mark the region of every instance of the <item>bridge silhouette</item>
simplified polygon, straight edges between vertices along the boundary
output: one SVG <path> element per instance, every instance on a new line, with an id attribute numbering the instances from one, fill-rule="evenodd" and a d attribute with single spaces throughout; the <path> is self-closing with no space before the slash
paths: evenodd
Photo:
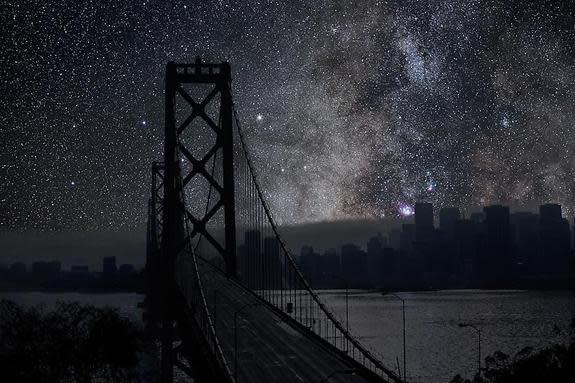
<path id="1" fill-rule="evenodd" d="M 161 382 L 172 382 L 177 376 L 186 375 L 201 382 L 403 382 L 400 376 L 386 366 L 350 333 L 347 321 L 344 325 L 326 306 L 304 278 L 280 233 L 266 201 L 232 98 L 230 65 L 226 62 L 217 64 L 203 63 L 199 58 L 192 64 L 167 63 L 165 82 L 165 136 L 163 161 L 152 163 L 152 191 L 148 209 L 147 250 L 146 266 L 147 280 L 146 319 L 161 341 Z M 238 245 L 237 236 L 243 239 Z"/>

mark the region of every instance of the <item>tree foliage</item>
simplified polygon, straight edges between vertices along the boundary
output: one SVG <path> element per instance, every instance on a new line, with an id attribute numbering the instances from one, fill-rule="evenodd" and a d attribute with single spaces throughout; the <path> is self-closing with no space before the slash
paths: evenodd
<path id="1" fill-rule="evenodd" d="M 563 383 L 575 382 L 575 328 L 575 317 L 571 323 L 571 340 L 567 345 L 561 344 L 556 344 L 541 350 L 536 351 L 529 347 L 524 348 L 513 357 L 499 351 L 485 358 L 485 367 L 482 371 L 481 376 L 477 375 L 471 380 L 465 379 L 458 375 L 452 379 L 450 383 L 540 383 L 544 382 Z"/>
<path id="2" fill-rule="evenodd" d="M 51 311 L 40 308 L 27 308 L 3 299 L 0 303 L 0 382 L 73 382 L 82 383 L 108 381 L 118 382 L 135 380 L 138 355 L 144 340 L 143 334 L 134 323 L 123 317 L 114 308 L 102 308 L 76 303 L 58 303 Z"/>

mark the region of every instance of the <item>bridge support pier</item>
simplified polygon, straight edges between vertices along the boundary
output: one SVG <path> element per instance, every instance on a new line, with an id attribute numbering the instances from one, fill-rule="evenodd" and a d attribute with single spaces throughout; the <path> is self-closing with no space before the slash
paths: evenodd
<path id="1" fill-rule="evenodd" d="M 162 373 L 162 383 L 171 383 L 173 379 L 173 367 L 178 357 L 174 350 L 175 328 L 182 329 L 181 315 L 188 303 L 179 296 L 175 278 L 175 264 L 178 257 L 197 235 L 206 239 L 225 261 L 227 277 L 236 278 L 237 273 L 234 181 L 233 118 L 233 106 L 230 86 L 231 78 L 229 63 L 213 64 L 202 63 L 198 57 L 194 64 L 176 64 L 172 62 L 167 64 L 165 82 L 165 134 L 163 192 L 161 247 L 161 286 L 162 305 L 161 309 Z M 206 209 L 204 216 L 197 216 L 187 210 L 184 202 L 186 186 L 194 177 L 203 177 L 218 197 L 210 210 Z M 208 151 L 197 158 L 197 152 L 186 146 L 185 135 L 191 133 L 186 131 L 192 122 L 198 118 L 215 133 L 215 140 Z M 208 231 L 207 226 L 221 208 L 223 211 L 225 234 L 225 244 L 220 244 Z M 213 85 L 211 92 L 202 100 L 195 100 L 184 89 L 183 84 L 204 84 Z M 183 121 L 176 121 L 177 111 L 176 96 L 191 106 L 191 114 Z M 206 107 L 219 93 L 220 99 L 219 119 L 216 124 L 206 112 Z M 222 178 L 221 184 L 206 168 L 208 161 L 221 158 Z M 192 170 L 187 174 L 181 174 L 181 161 L 188 161 Z M 186 222 L 191 222 L 191 232 L 187 232 Z M 221 157 L 217 157 L 221 149 Z"/>

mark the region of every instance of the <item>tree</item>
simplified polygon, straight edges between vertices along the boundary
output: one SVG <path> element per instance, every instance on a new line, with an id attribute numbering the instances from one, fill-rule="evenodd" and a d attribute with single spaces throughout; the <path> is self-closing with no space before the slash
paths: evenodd
<path id="1" fill-rule="evenodd" d="M 450 383 L 524 383 L 547 382 L 560 383 L 575 382 L 575 336 L 575 318 L 573 318 L 570 326 L 571 330 L 571 339 L 568 345 L 556 344 L 544 349 L 535 352 L 530 346 L 523 349 L 513 357 L 499 351 L 485 358 L 486 366 L 481 376 L 476 375 L 472 381 L 465 379 L 458 375 L 452 379 Z"/>
<path id="2" fill-rule="evenodd" d="M 0 380 L 14 382 L 67 382 L 88 383 L 94 381 L 108 381 L 119 382 L 136 380 L 136 368 L 138 364 L 138 352 L 144 347 L 145 339 L 142 332 L 136 325 L 120 315 L 115 308 L 102 308 L 76 303 L 59 303 L 51 311 L 38 308 L 25 308 L 11 301 L 1 300 L 0 307 Z"/>

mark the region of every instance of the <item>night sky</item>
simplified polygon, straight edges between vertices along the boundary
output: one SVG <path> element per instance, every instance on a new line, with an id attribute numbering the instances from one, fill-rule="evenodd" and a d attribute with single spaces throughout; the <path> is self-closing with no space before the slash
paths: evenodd
<path id="1" fill-rule="evenodd" d="M 575 3 L 571 1 L 236 1 L 0 1 L 0 228 L 4 231 L 85 231 L 141 228 L 145 224 L 151 161 L 162 158 L 164 67 L 167 61 L 192 62 L 197 55 L 215 62 L 226 60 L 232 64 L 234 100 L 274 215 L 283 223 L 410 215 L 415 201 L 428 200 L 438 207 L 459 206 L 469 210 L 492 202 L 531 207 L 544 202 L 560 202 L 569 216 L 575 214 Z"/>

